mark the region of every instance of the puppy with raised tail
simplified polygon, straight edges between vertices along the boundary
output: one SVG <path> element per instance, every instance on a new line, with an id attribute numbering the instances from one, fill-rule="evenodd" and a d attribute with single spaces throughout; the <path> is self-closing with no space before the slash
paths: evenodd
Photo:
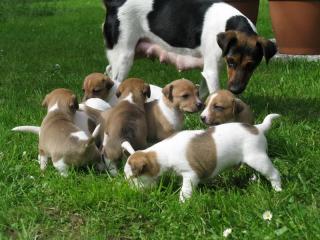
<path id="1" fill-rule="evenodd" d="M 163 96 L 158 100 L 146 103 L 145 107 L 148 129 L 148 141 L 157 142 L 162 140 L 168 137 L 177 131 L 181 130 L 183 126 L 184 118 L 184 112 L 188 112 L 192 113 L 201 110 L 203 105 L 198 97 L 199 93 L 197 88 L 191 81 L 184 79 L 180 79 L 172 82 L 166 85 L 162 90 Z"/>
<path id="2" fill-rule="evenodd" d="M 107 76 L 101 73 L 92 73 L 87 76 L 86 77 L 83 83 L 83 90 L 84 94 L 83 101 L 87 100 L 91 98 L 99 98 L 108 102 L 111 106 L 115 106 L 118 101 L 116 94 L 118 86 L 119 88 L 120 82 L 113 81 Z M 147 101 L 152 101 L 156 99 L 160 99 L 162 89 L 159 87 L 154 85 L 150 85 L 151 93 L 150 97 Z"/>
<path id="3" fill-rule="evenodd" d="M 150 86 L 141 79 L 135 78 L 130 78 L 120 84 L 115 95 L 119 98 L 119 101 L 115 107 L 101 114 L 101 121 L 103 133 L 103 153 L 107 167 L 111 175 L 116 175 L 119 161 L 121 160 L 122 155 L 121 142 L 128 141 L 133 144 L 134 149 L 144 149 L 147 145 L 147 126 L 144 105 L 147 98 L 151 96 Z"/>
<path id="4" fill-rule="evenodd" d="M 191 196 L 193 188 L 203 179 L 215 176 L 226 168 L 243 163 L 251 167 L 266 177 L 270 182 L 275 191 L 281 191 L 281 183 L 279 171 L 274 167 L 267 154 L 267 142 L 264 134 L 268 131 L 271 126 L 272 119 L 277 118 L 279 114 L 270 114 L 264 119 L 263 123 L 256 125 L 252 125 L 240 123 L 229 123 L 220 125 L 204 130 L 191 130 L 183 131 L 144 150 L 134 152 L 133 148 L 128 148 L 129 142 L 123 143 L 123 147 L 129 152 L 133 153 L 127 160 L 124 170 L 127 179 L 133 180 L 134 183 L 139 186 L 147 186 L 154 183 L 159 176 L 170 169 L 174 171 L 183 178 L 180 194 L 180 200 L 183 201 Z"/>
<path id="5" fill-rule="evenodd" d="M 48 158 L 52 160 L 54 167 L 59 171 L 62 176 L 67 176 L 69 167 L 95 166 L 99 170 L 103 170 L 105 166 L 100 153 L 95 144 L 94 137 L 98 136 L 100 125 L 96 128 L 93 134 L 93 137 L 87 134 L 74 124 L 73 120 L 75 112 L 78 108 L 78 104 L 76 96 L 69 89 L 57 89 L 46 95 L 42 105 L 48 109 L 48 112 L 41 124 L 39 134 L 39 158 L 41 170 L 45 170 L 47 166 Z M 22 130 L 13 128 L 13 130 Z"/>
<path id="6" fill-rule="evenodd" d="M 253 114 L 249 106 L 241 100 L 233 95 L 230 91 L 226 90 L 219 90 L 209 96 L 208 97 L 205 104 L 205 108 L 201 114 L 200 117 L 203 122 L 208 125 L 217 125 L 225 123 L 234 122 L 240 122 L 250 124 L 254 124 L 254 119 Z"/>

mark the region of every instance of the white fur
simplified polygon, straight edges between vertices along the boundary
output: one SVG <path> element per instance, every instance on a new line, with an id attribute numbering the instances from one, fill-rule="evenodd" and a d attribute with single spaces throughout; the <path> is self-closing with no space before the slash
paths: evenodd
<path id="1" fill-rule="evenodd" d="M 61 175 L 61 176 L 66 177 L 68 176 L 68 172 L 69 166 L 66 164 L 65 163 L 63 158 L 61 158 L 61 159 L 55 162 L 53 162 L 54 167 L 58 170 Z"/>
<path id="2" fill-rule="evenodd" d="M 27 132 L 35 133 L 36 134 L 40 135 L 40 127 L 36 126 L 18 126 L 14 128 L 13 127 L 12 131 Z"/>
<path id="3" fill-rule="evenodd" d="M 85 131 L 86 134 L 89 135 L 91 134 L 89 129 L 88 122 L 88 121 L 90 118 L 87 114 L 86 112 L 82 111 L 76 111 L 73 118 L 74 124 L 82 130 Z"/>
<path id="4" fill-rule="evenodd" d="M 101 125 L 102 124 L 98 124 L 94 130 L 92 134 L 93 139 L 94 138 L 97 138 L 99 134 Z"/>
<path id="5" fill-rule="evenodd" d="M 216 147 L 217 159 L 217 163 L 216 167 L 212 173 L 211 177 L 215 176 L 228 167 L 242 163 L 246 164 L 267 177 L 276 191 L 281 191 L 281 183 L 279 171 L 273 165 L 266 152 L 267 148 L 267 142 L 263 133 L 270 127 L 271 120 L 279 116 L 278 114 L 270 114 L 265 119 L 263 123 L 256 126 L 259 132 L 257 135 L 250 132 L 239 123 L 229 123 L 216 126 L 212 136 Z M 179 199 L 183 201 L 191 196 L 193 187 L 197 186 L 200 179 L 190 166 L 186 154 L 188 145 L 193 137 L 205 132 L 205 130 L 188 130 L 183 131 L 144 150 L 141 152 L 155 152 L 157 157 L 157 161 L 160 166 L 160 170 L 159 175 L 172 168 L 175 172 L 183 177 L 183 181 Z M 132 179 L 132 171 L 130 166 L 127 161 L 124 169 L 126 178 Z M 155 178 L 144 176 L 143 181 L 146 186 L 148 182 L 153 182 Z M 140 180 L 139 176 L 136 181 Z"/>
<path id="6" fill-rule="evenodd" d="M 96 109 L 100 111 L 105 111 L 111 108 L 111 107 L 109 103 L 99 98 L 91 98 L 87 100 L 86 100 L 84 104 L 86 106 Z M 79 107 L 80 109 L 80 106 Z"/>
<path id="7" fill-rule="evenodd" d="M 134 104 L 133 97 L 133 95 L 130 91 L 129 95 L 124 98 L 123 101 L 128 101 L 130 103 Z"/>
<path id="8" fill-rule="evenodd" d="M 120 22 L 119 28 L 120 32 L 119 38 L 117 44 L 111 49 L 107 50 L 106 54 L 110 64 L 107 68 L 107 72 L 112 79 L 117 82 L 121 82 L 126 78 L 133 63 L 136 45 L 139 39 L 146 37 L 166 50 L 172 52 L 185 55 L 189 55 L 197 57 L 203 57 L 204 63 L 203 71 L 210 93 L 219 89 L 219 71 L 222 52 L 216 41 L 217 34 L 225 31 L 226 22 L 230 17 L 243 14 L 233 7 L 224 3 L 214 3 L 207 11 L 204 17 L 203 28 L 200 46 L 194 49 L 172 47 L 150 31 L 147 16 L 152 9 L 153 4 L 153 0 L 127 0 L 118 10 L 118 18 Z M 255 28 L 249 19 L 247 19 L 252 26 L 255 31 Z"/>
<path id="9" fill-rule="evenodd" d="M 40 164 L 40 169 L 43 171 L 46 169 L 48 161 L 48 157 L 43 155 L 38 155 L 38 159 Z"/>
<path id="10" fill-rule="evenodd" d="M 70 134 L 70 136 L 78 138 L 78 140 L 83 141 L 85 141 L 89 139 L 88 135 L 83 131 L 76 131 L 78 132 L 74 132 Z"/>
<path id="11" fill-rule="evenodd" d="M 121 144 L 122 148 L 126 150 L 126 152 L 127 150 L 129 154 L 133 154 L 135 151 L 131 145 L 128 141 L 126 141 Z"/>
<path id="12" fill-rule="evenodd" d="M 181 129 L 183 125 L 183 118 L 181 117 L 182 113 L 174 109 L 170 108 L 165 104 L 164 100 L 164 96 L 158 100 L 158 105 L 160 110 L 164 116 L 173 127 L 176 131 L 181 130 Z"/>
<path id="13" fill-rule="evenodd" d="M 211 106 L 212 102 L 217 95 L 217 93 L 212 94 L 211 96 L 209 96 L 210 98 L 205 108 L 201 114 L 201 116 L 200 114 L 201 118 L 205 117 L 206 118 L 209 116 L 210 112 L 209 110 Z"/>
<path id="14" fill-rule="evenodd" d="M 57 102 L 47 110 L 49 111 L 47 112 L 53 112 L 59 109 L 58 103 Z"/>

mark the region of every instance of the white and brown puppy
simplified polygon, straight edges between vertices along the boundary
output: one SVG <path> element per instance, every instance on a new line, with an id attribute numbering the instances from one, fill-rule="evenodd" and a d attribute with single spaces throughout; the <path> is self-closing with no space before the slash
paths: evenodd
<path id="1" fill-rule="evenodd" d="M 200 117 L 203 122 L 208 125 L 217 125 L 225 123 L 234 122 L 240 122 L 250 124 L 254 124 L 254 119 L 253 114 L 249 106 L 241 100 L 233 95 L 230 91 L 226 90 L 218 90 L 207 98 L 205 105 L 205 108 L 201 114 Z"/>
<path id="2" fill-rule="evenodd" d="M 185 79 L 180 79 L 172 82 L 166 85 L 162 90 L 163 96 L 158 100 L 146 103 L 145 107 L 148 129 L 148 141 L 157 142 L 162 140 L 168 137 L 174 133 L 182 129 L 184 120 L 184 112 L 188 112 L 192 113 L 201 110 L 203 105 L 198 96 L 199 96 L 198 88 L 190 81 Z"/>
<path id="3" fill-rule="evenodd" d="M 73 120 L 75 112 L 78 108 L 78 104 L 76 96 L 69 89 L 56 89 L 47 95 L 43 101 L 42 105 L 48 109 L 48 113 L 43 120 L 40 127 L 39 138 L 39 158 L 41 170 L 45 170 L 48 162 L 48 158 L 51 158 L 54 166 L 63 176 L 67 176 L 68 168 L 71 166 L 77 167 L 88 166 L 94 166 L 101 170 L 105 167 L 100 153 L 95 144 L 94 139 L 74 124 Z M 99 129 L 98 126 L 93 135 L 96 136 Z"/>
<path id="4" fill-rule="evenodd" d="M 128 142 L 124 142 L 123 146 L 129 153 L 133 153 L 128 159 L 124 169 L 126 178 L 130 179 L 139 186 L 147 186 L 154 183 L 159 176 L 170 169 L 174 170 L 177 174 L 181 175 L 183 179 L 182 187 L 180 193 L 180 200 L 183 201 L 191 196 L 193 187 L 196 187 L 200 180 L 215 176 L 225 168 L 244 163 L 256 170 L 266 177 L 271 183 L 275 191 L 281 191 L 281 183 L 279 171 L 274 167 L 267 154 L 267 142 L 264 134 L 271 126 L 272 119 L 278 117 L 278 114 L 269 114 L 264 120 L 262 124 L 254 125 L 250 125 L 242 123 L 229 123 L 220 125 L 204 130 L 191 130 L 183 131 L 144 150 L 135 152 L 131 147 L 127 148 Z"/>
<path id="5" fill-rule="evenodd" d="M 141 79 L 135 78 L 129 78 L 119 85 L 116 95 L 120 99 L 117 105 L 111 109 L 101 114 L 102 119 L 103 141 L 103 152 L 106 164 L 111 175 L 116 175 L 119 162 L 122 157 L 122 152 L 121 143 L 128 140 L 133 145 L 134 149 L 144 149 L 147 145 L 147 126 L 144 107 L 147 98 L 151 96 L 150 86 Z"/>
<path id="6" fill-rule="evenodd" d="M 90 73 L 85 79 L 83 83 L 83 90 L 84 94 L 83 101 L 84 101 L 90 98 L 99 98 L 108 102 L 111 106 L 115 106 L 118 101 L 116 94 L 118 86 L 119 88 L 120 82 L 116 82 L 112 81 L 109 77 L 101 73 Z M 160 99 L 162 94 L 161 95 L 162 88 L 159 87 L 154 85 L 150 85 L 151 93 L 150 98 L 148 98 L 148 101 L 154 101 L 152 100 Z"/>

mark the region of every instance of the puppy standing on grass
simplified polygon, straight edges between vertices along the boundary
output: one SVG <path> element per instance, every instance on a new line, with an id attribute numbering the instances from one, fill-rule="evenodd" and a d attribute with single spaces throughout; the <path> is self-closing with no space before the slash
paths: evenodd
<path id="1" fill-rule="evenodd" d="M 74 124 L 73 120 L 75 112 L 78 108 L 78 103 L 75 95 L 70 90 L 64 89 L 57 89 L 46 95 L 42 105 L 48 109 L 48 113 L 42 122 L 39 133 L 39 158 L 41 170 L 45 170 L 47 166 L 48 158 L 51 158 L 54 166 L 63 176 L 67 176 L 68 169 L 70 166 L 79 167 L 90 165 L 94 166 L 101 170 L 105 168 L 101 155 L 94 142 L 94 138 L 88 135 Z M 93 133 L 94 137 L 98 135 L 99 127 Z M 12 130 L 20 130 L 15 128 Z"/>
<path id="2" fill-rule="evenodd" d="M 147 98 L 151 96 L 150 86 L 140 79 L 134 78 L 130 78 L 120 84 L 115 95 L 120 99 L 117 105 L 111 109 L 101 114 L 102 119 L 103 141 L 103 151 L 105 160 L 108 168 L 111 175 L 116 175 L 118 164 L 122 156 L 122 152 L 121 145 L 123 141 L 130 141 L 135 149 L 144 149 L 147 145 L 147 126 L 144 107 Z"/>
<path id="3" fill-rule="evenodd" d="M 240 122 L 250 124 L 254 124 L 254 119 L 253 114 L 249 106 L 239 99 L 234 96 L 230 91 L 226 90 L 218 90 L 207 98 L 205 105 L 206 105 L 204 110 L 201 114 L 200 117 L 203 122 L 208 125 L 217 125 L 225 123 L 234 122 Z"/>
<path id="4" fill-rule="evenodd" d="M 115 106 L 118 101 L 116 94 L 118 86 L 119 88 L 120 82 L 116 82 L 112 81 L 109 77 L 101 73 L 90 73 L 85 79 L 83 83 L 83 90 L 84 94 L 83 101 L 84 101 L 90 98 L 99 98 L 108 102 L 111 106 Z M 151 93 L 149 100 L 150 101 L 157 99 L 160 99 L 162 89 L 159 87 L 154 85 L 150 85 Z"/>
<path id="5" fill-rule="evenodd" d="M 148 129 L 148 141 L 152 141 L 155 142 L 160 141 L 168 137 L 177 131 L 181 130 L 183 126 L 184 116 L 184 112 L 188 112 L 192 113 L 201 110 L 203 105 L 198 97 L 199 93 L 197 88 L 191 81 L 184 79 L 180 79 L 172 82 L 166 85 L 162 90 L 163 96 L 158 100 L 146 103 L 145 106 Z"/>
<path id="6" fill-rule="evenodd" d="M 178 174 L 182 176 L 183 180 L 182 187 L 180 193 L 180 200 L 183 201 L 191 196 L 193 187 L 196 187 L 200 180 L 215 176 L 224 169 L 241 163 L 245 163 L 266 177 L 271 183 L 275 191 L 281 191 L 281 183 L 279 171 L 274 167 L 267 154 L 267 142 L 264 134 L 270 129 L 272 119 L 278 117 L 278 114 L 270 114 L 264 119 L 263 123 L 254 126 L 241 123 L 232 123 L 224 124 L 204 130 L 193 130 L 183 131 L 144 150 L 135 152 L 127 141 L 121 145 L 132 155 L 128 159 L 124 169 L 126 177 L 138 185 L 145 186 L 152 184 L 163 173 L 170 169 L 174 170 Z"/>

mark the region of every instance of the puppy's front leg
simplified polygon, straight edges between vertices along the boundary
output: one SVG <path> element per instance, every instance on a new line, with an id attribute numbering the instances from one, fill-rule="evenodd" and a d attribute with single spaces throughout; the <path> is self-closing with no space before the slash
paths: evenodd
<path id="1" fill-rule="evenodd" d="M 192 193 L 193 187 L 196 187 L 198 184 L 199 180 L 196 174 L 184 174 L 182 175 L 183 179 L 182 187 L 180 192 L 180 196 L 179 198 L 181 202 L 185 202 L 185 200 L 191 197 Z"/>

